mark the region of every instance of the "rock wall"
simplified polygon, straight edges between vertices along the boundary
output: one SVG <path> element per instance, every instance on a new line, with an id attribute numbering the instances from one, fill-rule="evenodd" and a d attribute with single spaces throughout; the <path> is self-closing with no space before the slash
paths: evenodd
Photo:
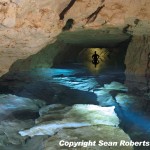
<path id="1" fill-rule="evenodd" d="M 58 15 L 62 9 L 68 2 L 67 0 L 62 0 L 62 1 L 58 3 L 53 0 L 46 0 L 42 1 L 38 0 L 1 0 L 0 3 L 0 57 L 1 55 L 0 62 L 1 66 L 0 67 L 0 74 L 2 74 L 6 73 L 13 62 L 19 59 L 26 58 L 38 52 L 39 51 L 49 43 L 51 43 L 55 40 L 55 36 L 61 31 L 61 27 L 59 27 L 59 15 Z"/>
<path id="2" fill-rule="evenodd" d="M 48 68 L 52 67 L 54 59 L 59 52 L 63 49 L 68 49 L 69 45 L 68 47 L 67 45 L 60 42 L 55 42 L 55 43 L 48 45 L 45 47 L 40 51 L 36 54 L 32 55 L 26 59 L 22 59 L 18 60 L 14 63 L 13 64 L 10 68 L 10 71 L 14 72 L 21 71 L 25 71 L 30 70 L 36 68 Z"/>
<path id="3" fill-rule="evenodd" d="M 62 0 L 58 2 L 54 0 L 46 0 L 42 1 L 38 0 L 1 0 L 0 5 L 0 65 L 0 75 L 6 73 L 11 65 L 18 59 L 24 59 L 38 52 L 44 47 L 49 44 L 54 42 L 57 35 L 61 32 L 67 21 L 70 17 L 73 21 L 73 23 L 71 26 L 73 31 L 81 29 L 104 29 L 108 27 L 115 27 L 120 28 L 123 32 L 127 32 L 134 36 L 139 35 L 150 34 L 149 25 L 150 13 L 149 9 L 150 5 L 150 0 L 100 0 L 102 1 L 97 0 L 91 1 L 93 0 Z M 134 46 L 133 49 L 134 52 Z"/>
<path id="4" fill-rule="evenodd" d="M 15 71 L 23 71 L 32 69 L 37 68 L 49 68 L 53 66 L 58 66 L 63 65 L 67 63 L 76 63 L 77 55 L 86 47 L 93 47 L 97 46 L 104 47 L 109 44 L 109 47 L 113 47 L 123 42 L 124 41 L 129 41 L 127 40 L 131 38 L 128 34 L 122 33 L 122 31 L 118 29 L 113 28 L 106 28 L 105 31 L 101 30 L 84 30 L 69 32 L 64 32 L 60 34 L 57 38 L 57 42 L 56 40 L 55 43 L 49 44 L 36 54 L 32 55 L 26 59 L 22 59 L 18 60 L 11 66 L 9 70 L 14 72 Z M 121 51 L 123 52 L 123 48 Z"/>
<path id="5" fill-rule="evenodd" d="M 137 36 L 133 36 L 132 40 L 128 47 L 125 61 L 126 67 L 126 84 L 132 89 L 136 87 L 136 88 L 140 88 L 142 90 L 149 92 L 150 88 L 150 36 L 148 35 L 141 35 Z"/>
<path id="6" fill-rule="evenodd" d="M 146 35 L 142 35 L 140 36 L 134 36 L 132 39 L 131 43 L 129 45 L 127 52 L 125 61 L 127 68 L 126 67 L 126 71 L 127 75 L 129 73 L 133 74 L 144 75 L 146 72 L 148 61 L 149 60 L 148 56 L 150 53 L 150 36 Z"/>

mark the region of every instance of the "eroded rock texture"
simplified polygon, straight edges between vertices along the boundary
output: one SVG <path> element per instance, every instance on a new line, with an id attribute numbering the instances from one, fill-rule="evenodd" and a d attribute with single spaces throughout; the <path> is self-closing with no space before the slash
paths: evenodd
<path id="1" fill-rule="evenodd" d="M 59 15 L 58 15 L 61 10 L 61 7 L 64 7 L 67 3 L 67 1 L 62 1 L 59 3 L 54 2 L 56 1 L 47 1 L 49 0 L 42 2 L 43 1 L 27 0 L 29 1 L 23 0 L 12 0 L 14 1 L 6 0 L 2 0 L 0 3 L 0 53 L 1 57 L 0 60 L 1 66 L 0 70 L 2 74 L 6 72 L 12 63 L 18 59 L 25 58 L 35 53 L 40 50 L 54 39 L 55 36 L 61 31 L 61 27 L 59 27 Z"/>
<path id="2" fill-rule="evenodd" d="M 61 147 L 60 148 L 59 143 L 61 140 L 78 142 L 76 141 L 89 141 L 89 139 L 92 141 L 96 141 L 97 143 L 96 145 L 92 147 L 88 147 L 78 146 L 76 148 L 72 147 L 68 148 L 71 149 L 95 149 L 95 150 L 99 149 L 98 143 L 99 139 L 104 140 L 120 142 L 120 138 L 127 141 L 131 141 L 127 134 L 124 133 L 118 126 L 119 121 L 114 111 L 114 107 L 102 107 L 94 105 L 74 105 L 69 107 L 64 105 L 58 104 L 53 104 L 55 105 L 50 105 L 42 108 L 40 111 L 40 115 L 41 115 L 36 121 L 36 125 L 32 128 L 23 131 L 19 131 L 19 134 L 23 136 L 31 136 L 33 141 L 33 139 L 37 136 L 34 135 L 51 135 L 47 139 L 42 141 L 42 150 L 57 149 L 63 148 L 65 149 L 69 147 L 65 146 Z M 134 148 L 132 147 L 122 147 L 118 145 L 117 147 L 112 147 L 112 149 L 122 149 L 127 150 L 125 149 L 131 150 Z M 102 149 L 110 149 L 110 147 L 102 147 Z M 29 140 L 26 144 L 28 146 L 30 146 Z M 62 112 L 62 115 L 58 114 Z M 110 133 L 109 135 L 106 133 Z"/>
<path id="3" fill-rule="evenodd" d="M 129 85 L 132 80 L 133 83 L 133 87 L 141 87 L 141 89 L 145 89 L 144 86 L 145 83 L 147 86 L 147 88 L 149 93 L 150 84 L 149 86 L 150 70 L 150 39 L 149 35 L 140 35 L 142 36 L 137 36 L 133 37 L 132 42 L 130 43 L 128 48 L 127 51 L 125 62 L 127 67 L 126 68 L 127 79 L 126 83 Z M 134 83 L 137 81 L 138 81 L 138 83 Z"/>
<path id="4" fill-rule="evenodd" d="M 54 0 L 47 0 L 43 1 L 37 0 L 1 0 L 0 5 L 0 62 L 1 66 L 0 69 L 1 75 L 7 72 L 9 68 L 16 60 L 20 59 L 24 59 L 31 55 L 35 54 L 48 44 L 54 42 L 56 38 L 55 37 L 63 30 L 70 30 L 74 31 L 80 29 L 100 29 L 109 32 L 108 28 L 117 28 L 124 33 L 129 32 L 133 37 L 133 42 L 139 43 L 139 39 L 135 37 L 138 35 L 142 36 L 149 35 L 149 25 L 150 13 L 149 8 L 150 4 L 149 0 L 125 0 L 127 1 L 119 0 L 101 0 L 103 1 L 95 0 L 96 1 L 88 0 L 76 0 L 72 1 L 68 0 L 64 0 L 57 2 Z M 132 42 L 129 48 L 129 53 L 132 46 L 133 56 L 135 56 L 137 49 Z M 135 71 L 136 67 L 133 63 L 130 67 L 127 62 L 127 70 Z M 145 63 L 145 54 L 138 56 L 137 60 L 141 58 Z M 126 60 L 132 59 L 128 54 Z M 140 46 L 140 43 L 146 40 L 142 40 L 139 44 Z M 54 56 L 52 53 L 52 59 Z"/>

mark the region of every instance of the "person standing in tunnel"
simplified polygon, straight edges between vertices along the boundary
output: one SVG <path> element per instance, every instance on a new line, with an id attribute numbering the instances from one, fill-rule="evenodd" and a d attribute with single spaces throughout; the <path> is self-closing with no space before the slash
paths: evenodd
<path id="1" fill-rule="evenodd" d="M 92 60 L 93 58 L 92 62 L 95 66 L 96 69 L 96 65 L 99 64 L 99 60 L 97 59 L 99 59 L 99 55 L 95 53 L 97 52 L 95 50 L 95 52 L 92 56 Z"/>

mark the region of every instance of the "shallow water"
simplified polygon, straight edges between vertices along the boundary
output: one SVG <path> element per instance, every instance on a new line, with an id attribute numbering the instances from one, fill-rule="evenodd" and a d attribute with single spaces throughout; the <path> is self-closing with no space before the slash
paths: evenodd
<path id="1" fill-rule="evenodd" d="M 47 102 L 48 104 L 59 103 L 63 103 L 68 105 L 79 104 L 94 104 L 108 107 L 109 106 L 115 106 L 116 108 L 115 110 L 120 120 L 120 126 L 130 137 L 134 141 L 150 141 L 150 120 L 149 116 L 150 110 L 150 101 L 148 93 L 144 90 L 132 88 L 131 89 L 133 83 L 130 81 L 126 87 L 124 84 L 125 80 L 125 76 L 123 72 L 107 72 L 95 75 L 94 75 L 89 72 L 84 68 L 80 69 L 76 68 L 55 68 L 51 69 L 40 69 L 34 70 L 30 72 L 24 72 L 12 74 L 9 74 L 3 77 L 0 82 L 0 94 L 12 94 L 23 97 L 40 99 Z M 135 149 L 142 149 L 142 147 L 135 147 Z M 143 149 L 147 149 L 144 146 Z M 128 86 L 131 88 L 130 90 Z"/>

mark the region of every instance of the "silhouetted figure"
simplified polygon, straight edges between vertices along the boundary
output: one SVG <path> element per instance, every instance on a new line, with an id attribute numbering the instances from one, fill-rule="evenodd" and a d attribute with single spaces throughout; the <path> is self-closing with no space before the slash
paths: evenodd
<path id="1" fill-rule="evenodd" d="M 99 59 L 99 55 L 95 53 L 97 52 L 95 50 L 95 52 L 92 56 L 92 60 L 93 58 L 92 62 L 95 66 L 96 69 L 96 65 L 99 64 L 99 60 L 97 59 Z"/>

